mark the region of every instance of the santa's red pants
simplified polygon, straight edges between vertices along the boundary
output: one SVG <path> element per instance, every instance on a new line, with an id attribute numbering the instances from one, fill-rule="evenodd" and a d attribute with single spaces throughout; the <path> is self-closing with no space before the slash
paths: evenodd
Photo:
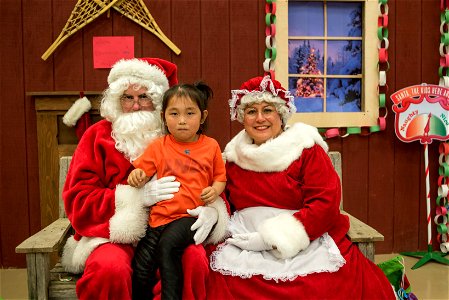
<path id="1" fill-rule="evenodd" d="M 116 244 L 106 243 L 96 248 L 89 256 L 87 260 L 83 276 L 77 281 L 76 290 L 77 295 L 80 300 L 87 299 L 119 299 L 124 300 L 131 299 L 132 291 L 132 282 L 131 284 L 132 272 L 131 263 L 134 251 L 134 248 L 130 245 Z"/>

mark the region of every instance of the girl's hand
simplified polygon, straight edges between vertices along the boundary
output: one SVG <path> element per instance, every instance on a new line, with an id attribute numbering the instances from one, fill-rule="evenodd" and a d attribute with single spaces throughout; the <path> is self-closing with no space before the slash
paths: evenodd
<path id="1" fill-rule="evenodd" d="M 201 199 L 205 204 L 209 204 L 213 202 L 214 202 L 218 195 L 216 189 L 210 186 L 209 186 L 205 188 L 204 188 L 201 194 Z"/>
<path id="2" fill-rule="evenodd" d="M 139 188 L 143 187 L 146 182 L 147 182 L 147 178 L 145 172 L 141 169 L 135 169 L 129 174 L 127 182 L 130 186 L 134 187 Z"/>

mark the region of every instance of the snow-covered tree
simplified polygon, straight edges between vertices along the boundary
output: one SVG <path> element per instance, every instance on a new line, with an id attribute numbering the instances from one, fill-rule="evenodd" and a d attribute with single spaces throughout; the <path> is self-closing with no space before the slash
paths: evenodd
<path id="1" fill-rule="evenodd" d="M 296 86 L 295 96 L 300 97 L 306 98 L 313 97 L 322 97 L 323 85 L 323 79 L 315 77 L 309 77 L 307 78 L 298 78 Z M 315 49 L 311 47 L 306 63 L 301 66 L 299 72 L 301 74 L 321 75 L 321 73 L 317 66 L 318 62 L 317 56 L 315 54 Z"/>

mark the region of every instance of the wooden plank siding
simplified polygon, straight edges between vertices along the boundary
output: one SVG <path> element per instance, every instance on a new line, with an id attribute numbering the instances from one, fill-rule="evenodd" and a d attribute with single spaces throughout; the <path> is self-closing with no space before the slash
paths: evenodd
<path id="1" fill-rule="evenodd" d="M 53 203 L 40 207 L 40 195 L 47 191 L 39 186 L 39 173 L 50 165 L 39 160 L 37 134 L 37 117 L 33 97 L 25 95 L 29 92 L 102 91 L 105 87 L 109 69 L 93 69 L 92 40 L 93 36 L 134 36 L 135 52 L 136 57 L 148 56 L 164 58 L 178 64 L 179 82 L 192 82 L 202 78 L 213 88 L 215 97 L 210 104 L 209 135 L 217 139 L 222 148 L 243 127 L 236 122 L 230 123 L 227 100 L 230 96 L 230 90 L 238 88 L 245 79 L 262 74 L 265 45 L 265 0 L 144 0 L 161 30 L 182 50 L 181 55 L 177 56 L 155 36 L 113 10 L 101 16 L 65 41 L 45 62 L 40 57 L 59 34 L 77 1 L 73 0 L 1 0 L 0 7 L 2 45 L 0 53 L 0 158 L 1 162 L 0 183 L 0 267 L 25 267 L 25 255 L 14 254 L 14 248 L 27 237 L 41 229 L 53 216 Z M 414 0 L 412 5 L 407 1 L 389 0 L 389 55 L 390 69 L 387 74 L 388 98 L 387 130 L 367 136 L 352 136 L 327 140 L 331 150 L 342 152 L 343 164 L 343 190 L 345 210 L 375 228 L 385 236 L 385 241 L 376 244 L 377 253 L 426 250 L 427 236 L 423 146 L 417 142 L 405 144 L 395 137 L 390 97 L 393 92 L 407 86 L 421 83 L 438 84 L 438 78 L 440 9 L 438 0 Z M 438 163 L 438 141 L 429 146 L 431 201 L 433 207 L 437 191 Z M 50 134 L 47 143 L 59 137 Z M 58 184 L 51 177 L 46 184 Z"/>

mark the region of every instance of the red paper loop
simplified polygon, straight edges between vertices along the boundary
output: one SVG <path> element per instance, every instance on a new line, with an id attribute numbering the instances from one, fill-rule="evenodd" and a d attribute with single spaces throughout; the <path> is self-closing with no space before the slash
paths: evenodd
<path id="1" fill-rule="evenodd" d="M 382 131 L 386 129 L 386 118 L 384 117 L 379 117 L 378 120 L 378 124 L 380 128 L 381 132 Z"/>
<path id="2" fill-rule="evenodd" d="M 382 63 L 386 63 L 388 60 L 388 53 L 386 49 L 384 48 L 380 48 L 379 51 L 379 61 Z"/>
<path id="3" fill-rule="evenodd" d="M 447 241 L 447 235 L 448 237 L 447 233 L 443 234 L 438 233 L 436 237 L 437 241 L 440 243 L 446 243 Z"/>
<path id="4" fill-rule="evenodd" d="M 440 66 L 445 67 L 449 67 L 449 54 L 445 54 L 444 56 L 440 58 Z"/>
<path id="5" fill-rule="evenodd" d="M 337 128 L 331 128 L 333 129 L 329 129 L 324 133 L 326 134 L 324 134 L 326 138 L 332 138 L 338 136 L 339 136 L 339 129 Z"/>
<path id="6" fill-rule="evenodd" d="M 378 27 L 387 27 L 388 25 L 388 15 L 386 14 L 384 14 L 378 17 Z"/>
<path id="7" fill-rule="evenodd" d="M 436 210 L 436 215 L 446 215 L 447 213 L 447 208 L 444 206 L 437 206 L 435 212 Z"/>
<path id="8" fill-rule="evenodd" d="M 266 15 L 268 13 L 276 14 L 276 2 L 272 2 L 270 3 L 266 3 L 265 6 L 265 11 Z"/>
<path id="9" fill-rule="evenodd" d="M 271 24 L 270 26 L 266 26 L 265 32 L 266 36 L 275 36 L 276 34 L 276 28 L 275 24 Z"/>
<path id="10" fill-rule="evenodd" d="M 441 144 L 440 142 L 439 149 L 439 153 L 441 154 L 448 155 L 449 153 L 449 144 L 442 142 Z"/>
<path id="11" fill-rule="evenodd" d="M 444 182 L 445 176 L 441 176 L 441 174 L 438 178 L 438 186 L 442 186 L 440 185 L 445 184 L 445 180 Z"/>
<path id="12" fill-rule="evenodd" d="M 449 1 L 447 0 L 441 0 L 440 5 L 440 6 L 441 11 L 445 11 L 444 10 L 449 8 Z"/>

